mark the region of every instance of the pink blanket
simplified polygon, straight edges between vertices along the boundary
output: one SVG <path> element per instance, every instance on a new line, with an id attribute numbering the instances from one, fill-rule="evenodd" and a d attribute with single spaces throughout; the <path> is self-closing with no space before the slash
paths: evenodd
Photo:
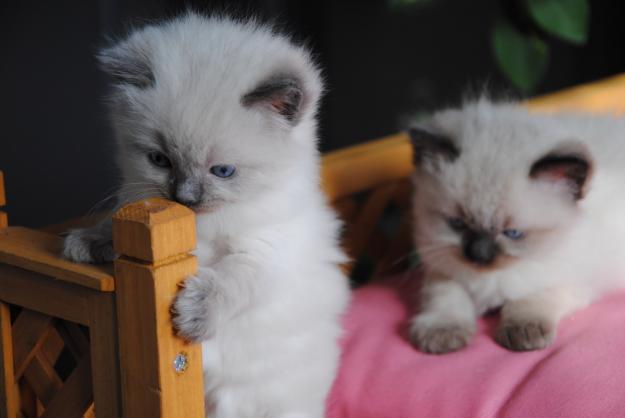
<path id="1" fill-rule="evenodd" d="M 555 344 L 542 351 L 518 353 L 507 351 L 496 344 L 492 337 L 497 318 L 480 319 L 478 332 L 470 346 L 458 352 L 439 356 L 422 354 L 412 347 L 407 340 L 405 330 L 410 311 L 403 299 L 406 291 L 389 279 L 386 283 L 368 285 L 356 291 L 350 308 L 345 318 L 342 365 L 328 403 L 328 418 L 496 417 L 625 417 L 625 292 L 612 295 L 577 313 L 561 322 Z"/>

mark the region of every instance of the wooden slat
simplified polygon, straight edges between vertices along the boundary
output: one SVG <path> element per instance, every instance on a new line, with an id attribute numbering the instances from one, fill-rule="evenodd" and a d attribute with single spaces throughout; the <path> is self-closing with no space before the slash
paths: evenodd
<path id="1" fill-rule="evenodd" d="M 46 276 L 8 265 L 0 264 L 0 300 L 55 317 L 86 325 L 89 323 L 89 298 L 93 290 L 57 280 L 52 280 Z"/>
<path id="2" fill-rule="evenodd" d="M 621 114 L 625 113 L 625 74 L 621 74 L 612 77 L 566 89 L 561 91 L 534 98 L 528 101 L 528 105 L 530 109 L 540 111 L 561 111 L 566 110 L 602 113 Z"/>
<path id="3" fill-rule="evenodd" d="M 62 388 L 63 384 L 53 367 L 41 353 L 36 353 L 28 365 L 24 373 L 24 378 L 28 383 L 31 388 L 44 407 L 48 405 L 53 399 L 57 392 Z"/>
<path id="4" fill-rule="evenodd" d="M 41 349 L 41 354 L 47 362 L 51 364 L 55 364 L 57 360 L 65 346 L 65 344 L 62 339 L 54 327 L 50 332 Z"/>
<path id="5" fill-rule="evenodd" d="M 18 399 L 16 383 L 14 378 L 13 357 L 13 353 L 12 330 L 9 305 L 0 301 L 0 418 L 15 418 L 19 408 L 17 402 Z"/>
<path id="6" fill-rule="evenodd" d="M 65 383 L 61 390 L 57 394 L 47 407 L 41 418 L 79 418 L 83 416 L 90 406 L 92 402 L 92 394 L 91 373 L 90 354 L 86 353 Z"/>
<path id="7" fill-rule="evenodd" d="M 83 417 L 84 418 L 100 418 L 95 416 L 95 408 L 93 404 L 92 404 L 85 413 Z"/>
<path id="8" fill-rule="evenodd" d="M 129 211 L 121 210 L 113 219 L 115 251 L 123 256 L 115 261 L 115 268 L 123 406 L 123 417 L 128 418 L 140 417 L 205 418 L 201 347 L 197 344 L 190 344 L 175 336 L 171 322 L 170 307 L 182 281 L 197 271 L 197 260 L 186 253 L 195 241 L 195 220 L 193 214 L 178 209 L 176 204 L 166 205 L 132 205 Z M 186 370 L 177 373 L 174 367 L 174 360 L 179 353 L 184 353 L 188 361 Z M 142 261 L 128 257 L 128 255 L 145 257 Z"/>
<path id="9" fill-rule="evenodd" d="M 63 321 L 59 321 L 56 326 L 56 329 L 64 342 L 66 347 L 75 358 L 81 358 L 85 352 L 89 351 L 90 344 L 87 338 L 80 329 L 78 325 L 70 322 Z"/>
<path id="10" fill-rule="evenodd" d="M 405 266 L 409 260 L 412 253 L 412 243 L 410 233 L 411 229 L 406 221 L 402 223 L 396 236 L 391 241 L 383 255 L 378 258 L 372 277 L 378 277 L 390 274 L 396 270 L 398 266 Z"/>
<path id="11" fill-rule="evenodd" d="M 6 205 L 5 185 L 4 184 L 4 175 L 2 171 L 0 171 L 0 206 L 2 206 Z"/>
<path id="12" fill-rule="evenodd" d="M 13 342 L 14 364 L 14 371 L 16 379 L 19 379 L 37 350 L 41 347 L 52 325 L 53 318 L 47 315 L 27 309 L 22 309 L 13 326 Z"/>
<path id="13" fill-rule="evenodd" d="M 23 268 L 50 276 L 57 279 L 82 286 L 102 291 L 114 291 L 114 281 L 111 264 L 97 265 L 73 263 L 60 257 L 62 245 L 62 239 L 57 236 L 38 231 L 20 227 L 8 227 L 0 231 L 0 262 Z"/>
<path id="14" fill-rule="evenodd" d="M 339 199 L 332 203 L 333 208 L 342 220 L 346 220 L 350 221 L 354 218 L 356 214 L 358 209 L 358 205 L 354 197 L 350 196 L 343 198 Z"/>
<path id="15" fill-rule="evenodd" d="M 349 248 L 354 253 L 349 255 L 358 255 L 368 245 L 382 214 L 387 206 L 394 191 L 396 186 L 394 182 L 377 188 L 368 196 L 365 205 L 358 214 L 354 223 L 348 226 L 346 233 L 345 241 Z"/>
<path id="16" fill-rule="evenodd" d="M 0 207 L 4 206 L 6 203 L 5 191 L 4 184 L 4 176 L 2 171 L 0 171 Z M 4 211 L 0 211 L 0 229 L 2 229 L 8 226 L 8 217 L 7 215 Z"/>
<path id="17" fill-rule="evenodd" d="M 338 198 L 354 194 L 366 190 L 409 176 L 413 172 L 411 144 L 407 135 L 401 133 L 370 142 L 328 153 L 323 157 L 322 172 L 322 187 L 328 198 L 332 201 Z"/>
<path id="18" fill-rule="evenodd" d="M 93 293 L 91 301 L 91 313 L 90 334 L 94 400 L 98 418 L 118 418 L 122 416 L 121 403 L 121 396 L 118 343 L 117 318 L 115 299 L 114 295 L 109 293 Z"/>
<path id="19" fill-rule="evenodd" d="M 23 415 L 28 418 L 32 418 L 37 417 L 38 408 L 37 401 L 36 397 L 31 387 L 27 383 L 24 379 L 21 379 L 18 384 L 19 390 L 19 396 L 20 408 Z"/>

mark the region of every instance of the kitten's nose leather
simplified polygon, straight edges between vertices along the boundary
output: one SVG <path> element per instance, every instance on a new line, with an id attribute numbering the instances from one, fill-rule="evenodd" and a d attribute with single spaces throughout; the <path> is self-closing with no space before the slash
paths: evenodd
<path id="1" fill-rule="evenodd" d="M 174 199 L 178 202 L 186 206 L 193 207 L 198 205 L 202 202 L 202 198 L 201 187 L 197 184 L 190 182 L 183 182 L 175 185 Z"/>
<path id="2" fill-rule="evenodd" d="M 202 201 L 199 199 L 197 199 L 193 197 L 186 197 L 178 195 L 176 195 L 175 200 L 179 203 L 186 206 L 191 207 L 197 206 Z"/>
<path id="3" fill-rule="evenodd" d="M 464 249 L 464 255 L 468 260 L 477 264 L 484 265 L 491 264 L 495 259 L 498 253 L 498 247 L 492 236 L 482 233 L 471 233 L 465 238 Z"/>

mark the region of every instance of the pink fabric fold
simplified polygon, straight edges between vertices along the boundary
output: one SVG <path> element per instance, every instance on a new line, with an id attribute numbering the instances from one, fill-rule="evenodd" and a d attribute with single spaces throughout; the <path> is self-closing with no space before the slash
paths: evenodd
<path id="1" fill-rule="evenodd" d="M 475 339 L 468 347 L 458 352 L 439 356 L 424 354 L 413 348 L 407 340 L 405 329 L 411 313 L 404 299 L 411 292 L 399 284 L 406 280 L 389 279 L 383 282 L 366 286 L 355 292 L 351 306 L 344 319 L 345 330 L 341 368 L 328 402 L 328 418 L 501 417 L 625 417 L 625 292 L 614 293 L 559 323 L 557 339 L 553 345 L 542 351 L 515 353 L 498 346 L 492 337 L 497 317 L 480 319 Z"/>

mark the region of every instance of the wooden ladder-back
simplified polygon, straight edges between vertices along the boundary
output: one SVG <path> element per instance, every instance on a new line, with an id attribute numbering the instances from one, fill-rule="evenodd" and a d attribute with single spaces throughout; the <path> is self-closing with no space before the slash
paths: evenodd
<path id="1" fill-rule="evenodd" d="M 172 331 L 169 309 L 181 281 L 197 270 L 196 259 L 188 253 L 195 247 L 195 221 L 192 211 L 171 202 L 157 199 L 134 203 L 120 210 L 114 218 L 114 245 L 121 257 L 112 265 L 75 264 L 59 257 L 62 239 L 51 233 L 7 225 L 6 213 L 0 212 L 0 418 L 33 417 L 58 418 L 131 418 L 155 417 L 203 418 L 204 411 L 201 354 L 200 347 L 180 340 Z M 411 150 L 408 138 L 400 134 L 330 153 L 324 156 L 322 167 L 323 189 L 345 221 L 344 244 L 354 262 L 347 268 L 354 279 L 363 280 L 400 268 L 410 250 L 409 201 L 410 194 Z M 615 77 L 532 100 L 528 104 L 532 110 L 551 111 L 564 108 L 578 110 L 618 113 L 625 111 L 625 75 Z M 0 173 L 0 207 L 5 204 L 4 187 Z"/>

